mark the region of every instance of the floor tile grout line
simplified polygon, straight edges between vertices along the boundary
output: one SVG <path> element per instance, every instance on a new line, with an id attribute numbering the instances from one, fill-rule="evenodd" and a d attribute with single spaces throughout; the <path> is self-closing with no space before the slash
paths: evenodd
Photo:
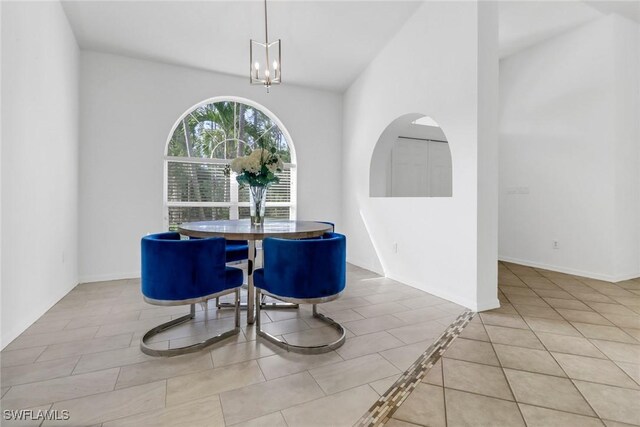
<path id="1" fill-rule="evenodd" d="M 131 364 L 127 364 L 125 365 L 102 369 L 76 374 L 73 373 L 73 371 L 77 366 L 78 360 L 71 374 L 59 377 L 52 378 L 40 381 L 35 381 L 27 383 L 17 384 L 13 386 L 31 384 L 64 378 L 68 378 L 79 375 L 91 374 L 112 369 L 117 368 L 119 369 L 118 375 L 114 384 L 112 391 L 120 390 L 124 390 L 129 388 L 153 383 L 154 382 L 162 380 L 163 379 L 158 379 L 147 382 L 116 389 L 118 379 L 119 379 L 122 368 L 128 366 L 132 366 L 144 363 L 149 362 L 149 360 L 138 362 Z M 257 361 L 262 358 L 271 356 L 275 355 L 275 353 L 271 355 L 249 360 L 249 361 L 253 360 L 260 366 Z M 268 381 L 261 368 L 262 375 L 265 380 L 264 382 Z M 230 365 L 241 363 L 248 362 L 246 361 L 239 361 Z M 216 369 L 212 359 L 212 368 L 209 369 Z M 103 393 L 104 392 L 94 393 L 85 396 Z M 298 373 L 304 372 L 306 371 L 299 371 L 301 372 L 294 373 L 290 375 L 294 375 Z M 175 377 L 170 377 L 163 380 L 167 380 Z M 225 365 L 220 367 L 231 366 L 229 365 Z M 278 378 L 283 378 L 289 375 L 284 376 Z M 310 370 L 306 370 L 307 373 Z M 206 368 L 202 371 L 207 370 Z M 191 375 L 189 374 L 183 374 L 186 375 Z M 196 372 L 201 372 L 200 370 Z M 212 354 L 212 351 L 209 352 Z"/>
<path id="2" fill-rule="evenodd" d="M 613 361 L 585 356 L 570 354 L 568 355 L 572 356 L 588 358 L 596 360 L 604 361 L 608 361 L 612 364 L 633 383 L 637 385 L 637 388 L 633 388 L 607 383 L 605 383 L 576 378 L 569 376 L 567 378 L 578 381 L 587 382 L 594 384 L 604 385 L 623 389 L 640 391 L 640 385 Z M 564 370 L 561 364 L 553 353 L 558 353 L 549 351 L 550 354 L 559 366 Z"/>
<path id="3" fill-rule="evenodd" d="M 275 411 L 256 417 L 255 417 L 245 421 L 241 421 L 230 425 L 226 424 L 226 419 L 225 422 L 225 427 L 232 427 L 238 424 L 240 424 L 253 421 L 259 418 L 265 417 L 271 415 L 282 412 L 280 411 Z M 284 415 L 283 418 L 284 420 Z"/>
<path id="4" fill-rule="evenodd" d="M 120 375 L 122 371 L 122 367 L 119 367 L 118 370 L 118 374 L 114 383 L 112 391 L 115 391 L 117 386 Z M 165 405 L 166 407 L 166 403 L 165 401 Z"/>
<path id="5" fill-rule="evenodd" d="M 574 327 L 574 329 L 576 329 L 579 334 L 580 332 L 581 337 L 586 339 L 590 341 L 591 340 L 590 338 L 585 336 L 581 331 L 577 330 L 578 329 Z M 571 322 L 566 319 L 562 314 L 558 313 L 562 318 L 565 321 L 571 324 Z M 489 326 L 495 326 L 508 327 L 510 326 L 496 325 L 491 325 Z M 621 342 L 619 341 L 613 341 L 604 339 L 603 341 L 617 342 Z M 518 315 L 524 320 L 523 316 L 519 314 Z M 513 329 L 522 329 L 520 328 L 516 328 L 510 327 Z M 528 316 L 531 317 L 537 317 L 535 316 Z M 545 319 L 548 320 L 554 320 L 552 319 Z M 533 331 L 535 335 L 535 331 L 531 330 Z M 562 334 L 557 334 L 560 335 L 564 335 Z M 633 343 L 629 343 L 627 344 L 631 344 Z M 609 357 L 606 355 L 605 355 L 605 356 Z M 542 319 L 544 319 L 543 317 Z M 579 321 L 578 323 L 580 323 Z M 572 324 L 571 326 L 573 326 Z M 620 329 L 619 327 L 618 329 Z M 526 323 L 526 320 L 525 321 Z M 537 334 L 536 335 L 537 337 Z"/>
<path id="6" fill-rule="evenodd" d="M 517 408 L 523 422 L 527 426 L 529 425 L 518 403 L 518 399 L 514 391 L 511 383 L 504 369 L 502 361 L 495 348 L 494 344 L 491 340 L 491 338 L 486 330 L 483 319 L 480 316 L 480 321 L 486 333 L 489 338 L 489 343 L 498 362 L 500 369 L 511 394 L 514 402 Z M 447 385 L 444 382 L 444 370 L 443 373 L 443 385 Z"/>
<path id="7" fill-rule="evenodd" d="M 164 405 L 165 410 L 168 406 L 167 402 L 168 398 L 168 379 L 165 379 L 164 383 L 165 383 L 164 403 Z M 224 414 L 223 416 L 223 421 L 224 419 Z M 222 408 L 221 406 L 221 410 L 222 412 Z M 219 394 L 218 397 L 219 399 Z"/>
<path id="8" fill-rule="evenodd" d="M 281 408 L 278 412 L 286 411 L 286 410 L 301 406 L 323 399 L 327 397 L 335 396 L 337 394 L 346 392 L 352 390 L 354 390 L 360 387 L 366 386 L 370 388 L 373 392 L 377 394 L 373 388 L 369 383 L 363 383 L 365 384 L 360 384 L 352 387 L 329 394 L 325 394 L 324 396 L 305 402 L 299 403 L 295 405 L 286 407 L 287 408 Z M 284 419 L 284 415 L 282 413 L 283 417 Z M 294 375 L 296 374 L 291 374 Z M 285 377 L 280 377 L 283 378 Z M 269 414 L 264 414 L 267 415 Z M 251 420 L 246 420 L 249 421 Z"/>
<path id="9" fill-rule="evenodd" d="M 449 387 L 443 387 L 450 390 L 451 390 L 475 395 L 492 399 L 499 400 L 503 402 L 513 403 L 519 405 L 521 404 L 550 410 L 575 415 L 579 415 L 596 419 L 601 418 L 596 414 L 595 416 L 591 415 L 586 415 L 582 413 L 566 411 L 566 410 L 544 406 L 528 402 L 523 402 L 515 400 L 510 400 L 498 397 L 486 395 L 479 393 L 471 391 L 465 390 Z"/>
<path id="10" fill-rule="evenodd" d="M 515 401 L 516 405 L 519 407 L 522 405 L 530 406 L 534 407 L 562 413 L 567 414 L 579 416 L 592 419 L 593 420 L 598 420 L 602 422 L 603 418 L 600 418 L 594 410 L 594 415 L 587 415 L 583 413 L 573 412 L 568 411 L 560 409 L 543 406 L 531 403 L 525 402 L 519 402 Z M 530 425 L 525 420 L 525 424 Z"/>
<path id="11" fill-rule="evenodd" d="M 2 350 L 2 353 L 17 351 L 31 349 L 43 346 L 55 345 L 53 344 L 44 344 L 32 345 L 15 349 L 11 349 L 10 346 L 23 335 L 22 334 L 17 337 Z M 84 338 L 75 339 L 67 341 L 63 341 L 55 344 L 69 344 L 94 338 L 92 337 L 82 337 Z M 48 332 L 38 334 L 34 334 L 24 335 L 26 337 L 32 337 L 40 335 L 45 336 L 49 336 L 53 333 L 62 332 L 64 331 L 55 331 L 46 333 Z M 92 327 L 86 327 L 85 329 L 94 328 Z"/>
<path id="12" fill-rule="evenodd" d="M 43 348 L 43 349 L 38 355 L 34 361 L 27 363 L 23 363 L 16 365 L 9 366 L 7 367 L 2 367 L 4 368 L 8 368 L 14 366 L 21 366 L 36 363 L 41 362 L 43 361 L 39 361 L 40 358 L 49 347 L 51 345 L 45 345 Z M 16 351 L 21 351 L 19 350 L 13 350 Z"/>
<path id="13" fill-rule="evenodd" d="M 158 409 L 148 409 L 150 410 L 145 410 L 138 412 L 126 415 L 99 421 L 99 425 L 101 426 L 105 423 L 108 423 L 114 421 L 126 419 L 126 418 L 138 416 L 143 414 L 152 413 L 158 411 Z M 166 379 L 164 380 L 165 386 L 165 405 L 162 409 L 167 409 L 166 402 L 167 381 Z M 117 389 L 120 390 L 122 389 Z"/>
<path id="14" fill-rule="evenodd" d="M 640 341 L 637 340 L 621 328 L 616 326 L 600 325 L 593 325 L 595 326 L 603 326 L 610 327 L 618 329 L 635 341 L 633 342 L 624 341 L 620 341 L 604 338 L 598 338 L 588 337 L 581 332 L 582 335 L 586 338 L 591 339 L 595 339 L 605 341 L 617 342 L 622 343 L 637 345 L 640 345 Z M 586 323 L 584 322 L 575 322 L 567 321 L 573 325 L 573 323 Z M 589 324 L 592 325 L 594 324 Z"/>
<path id="15" fill-rule="evenodd" d="M 560 313 L 556 310 L 554 309 L 563 320 L 571 324 L 571 321 L 570 321 L 561 314 L 563 313 Z M 574 324 L 570 325 L 575 328 L 577 331 L 582 337 L 583 338 L 588 340 L 590 339 L 586 336 L 579 330 L 572 325 Z M 534 330 L 529 327 L 533 333 L 537 336 L 537 335 Z M 548 348 L 546 347 L 543 342 L 543 346 L 546 348 L 544 349 Z M 530 286 L 525 283 L 526 286 L 529 287 Z M 562 334 L 556 334 L 559 335 L 564 335 Z M 522 314 L 521 317 L 523 317 Z M 527 326 L 529 326 L 528 323 Z M 535 316 L 530 316 L 533 317 Z M 549 320 L 551 320 L 550 318 Z M 578 323 L 580 323 L 579 321 Z M 498 287 L 499 289 L 499 286 Z M 517 309 L 516 310 L 517 312 Z M 523 319 L 524 321 L 524 318 Z M 525 321 L 526 323 L 526 320 Z M 547 350 L 548 352 L 548 349 Z M 605 355 L 606 357 L 606 354 Z"/>
<path id="16" fill-rule="evenodd" d="M 531 289 L 529 290 L 533 290 L 535 293 L 535 288 L 532 287 L 527 284 L 529 283 L 525 283 L 523 282 L 525 287 Z M 406 310 L 409 311 L 413 310 L 417 310 L 421 309 L 426 307 L 421 307 L 413 309 L 410 307 L 406 307 L 411 310 Z M 606 355 L 603 357 L 607 358 L 604 360 L 610 360 L 614 362 L 614 363 L 616 362 L 611 359 L 609 359 Z M 619 305 L 623 305 L 616 301 L 614 304 Z M 399 305 L 404 305 L 400 303 L 403 300 L 396 300 L 401 304 Z M 617 325 L 616 326 L 621 329 L 623 328 Z M 138 314 L 138 318 L 140 315 L 140 311 Z M 132 332 L 132 336 L 136 334 Z M 125 292 L 124 290 L 120 292 Z M 382 292 L 377 292 L 378 294 Z M 535 333 L 537 332 L 533 331 L 535 335 Z M 590 343 L 591 340 L 588 339 Z M 505 300 L 508 301 L 508 298 Z M 347 310 L 351 310 L 349 309 L 344 309 Z M 474 339 L 472 338 L 467 338 L 470 339 Z M 256 359 L 254 360 L 258 360 L 260 359 Z M 563 288 L 558 287 L 561 289 Z M 520 317 L 521 315 L 518 314 Z M 556 308 L 554 307 L 553 307 L 554 309 Z M 540 276 L 543 277 L 545 276 Z M 519 280 L 521 280 L 520 278 Z M 516 312 L 517 313 L 517 309 Z M 439 323 L 438 321 L 437 323 Z M 355 311 L 354 312 L 355 314 Z M 564 319 L 564 316 L 563 317 Z"/>
<path id="17" fill-rule="evenodd" d="M 443 400 L 444 409 L 445 421 L 445 427 L 447 427 L 449 423 L 448 420 L 447 410 L 446 389 L 444 379 L 444 362 L 441 362 L 441 367 L 440 365 L 442 382 Z M 444 352 L 443 355 L 444 357 Z"/>
<path id="18" fill-rule="evenodd" d="M 273 353 L 275 354 L 267 356 L 260 358 L 258 358 L 254 359 L 254 360 L 256 364 L 257 365 L 262 377 L 265 380 L 261 382 L 265 382 L 272 381 L 267 378 L 267 377 L 259 362 L 260 359 L 268 357 L 274 356 L 278 353 Z M 294 374 L 285 375 L 281 377 L 273 378 L 275 379 L 284 378 L 288 376 L 296 374 L 297 373 L 292 373 Z M 303 372 L 308 372 L 308 370 L 306 371 L 300 371 Z M 213 352 L 211 352 L 212 356 L 213 358 Z M 257 384 L 261 383 L 260 381 L 259 383 L 255 383 Z M 231 365 L 227 365 L 225 366 L 229 366 Z M 215 365 L 214 368 L 215 370 Z"/>
<path id="19" fill-rule="evenodd" d="M 591 338 L 585 336 L 582 332 L 578 330 L 579 333 L 581 334 L 582 338 L 587 339 L 593 346 L 594 344 L 590 341 L 593 339 L 589 339 Z M 615 363 L 615 361 L 614 361 L 608 357 L 609 356 L 605 354 L 596 346 L 601 353 L 609 360 Z M 558 312 L 559 315 L 566 321 L 570 323 L 572 323 L 566 319 L 562 314 Z M 604 340 L 603 341 L 617 342 L 619 341 Z M 537 336 L 536 332 L 532 330 L 536 336 Z M 529 288 L 528 284 L 525 283 L 525 285 Z M 577 298 L 575 298 L 579 300 L 581 299 Z M 578 329 L 576 328 L 574 327 L 574 329 Z M 517 276 L 518 278 L 520 277 L 518 276 Z M 563 334 L 558 334 L 561 335 Z"/>
<path id="20" fill-rule="evenodd" d="M 111 390 L 103 391 L 92 393 L 86 394 L 76 397 L 68 399 L 59 400 L 55 400 L 49 403 L 54 406 L 56 403 L 60 403 L 73 400 L 81 399 L 87 397 L 94 396 L 102 394 L 115 392 L 139 386 L 147 385 L 152 383 L 162 381 L 157 379 L 156 381 L 152 381 L 148 383 L 139 384 L 118 389 L 115 388 Z M 105 371 L 111 369 L 116 369 L 115 368 L 108 368 L 103 370 L 91 372 L 90 373 Z M 117 379 L 113 386 L 117 385 Z M 50 402 L 44 403 L 46 404 Z M 59 378 L 54 378 L 57 379 Z M 31 384 L 33 383 L 28 383 Z"/>
<path id="21" fill-rule="evenodd" d="M 45 417 L 43 417 L 43 418 L 39 424 L 38 425 L 39 427 L 43 425 L 45 420 Z M 53 403 L 51 403 L 48 408 L 49 412 L 50 411 L 53 405 Z"/>
<path id="22" fill-rule="evenodd" d="M 605 359 L 593 356 L 583 354 L 571 353 L 566 351 L 552 350 L 546 350 L 550 353 L 557 353 L 583 357 L 592 359 L 601 360 L 609 360 L 604 353 L 600 352 L 604 357 L 605 355 Z M 539 333 L 556 335 L 564 337 L 565 335 L 556 334 L 548 332 L 541 332 Z M 539 335 L 534 331 L 533 330 L 534 333 L 538 338 L 541 342 Z M 585 339 L 590 343 L 588 339 L 580 337 L 573 337 L 576 338 Z M 597 347 L 593 346 L 599 351 L 600 351 Z M 544 343 L 542 343 L 543 345 L 544 347 Z"/>
<path id="23" fill-rule="evenodd" d="M 492 365 L 487 363 L 465 360 L 447 356 L 443 353 L 442 359 L 449 359 L 474 364 L 490 367 L 499 367 L 510 370 L 515 371 L 535 374 L 553 377 L 555 378 L 575 380 L 598 385 L 603 385 L 629 390 L 640 391 L 640 388 L 632 388 L 587 380 L 573 378 L 569 376 L 563 376 L 535 371 L 526 370 L 526 369 Z M 526 347 L 515 346 L 496 343 L 496 344 L 523 349 L 551 353 L 547 350 L 543 350 Z M 564 371 L 561 365 L 554 359 L 559 367 Z M 594 359 L 603 361 L 605 359 L 598 359 L 594 358 Z M 575 356 L 581 356 L 579 355 L 568 354 Z"/>
<path id="24" fill-rule="evenodd" d="M 356 424 L 360 426 L 366 426 L 381 425 L 387 422 L 406 399 L 420 383 L 426 374 L 440 358 L 444 352 L 471 321 L 476 313 L 466 310 L 453 322 L 449 326 L 432 345 L 427 348 L 422 354 L 399 378 L 370 408 L 360 419 Z"/>
<path id="25" fill-rule="evenodd" d="M 279 410 L 281 411 L 277 411 L 280 413 L 283 420 L 285 424 L 285 426 L 289 427 L 289 423 L 286 420 L 286 418 L 282 412 L 282 410 Z"/>
<path id="26" fill-rule="evenodd" d="M 71 370 L 69 374 L 62 375 L 44 379 L 34 381 L 30 381 L 22 383 L 13 384 L 8 387 L 17 387 L 25 385 L 34 384 L 36 383 L 49 381 L 56 380 L 73 376 L 73 370 Z M 22 367 L 27 366 L 26 364 L 24 365 L 16 365 Z M 60 359 L 55 359 L 58 360 Z"/>
<path id="27" fill-rule="evenodd" d="M 44 352 L 39 356 L 38 360 L 31 362 L 31 364 L 36 363 L 41 363 L 59 360 L 78 356 L 80 359 L 86 355 L 92 355 L 101 353 L 111 351 L 126 349 L 131 347 L 131 341 L 128 346 L 102 350 L 94 352 L 82 353 L 62 356 L 51 359 L 41 361 L 40 358 Z M 60 343 L 63 344 L 69 344 L 78 343 L 82 341 L 76 341 L 78 342 Z M 17 366 L 23 366 L 27 364 L 23 364 L 21 365 L 14 365 Z M 77 362 L 73 369 L 77 368 Z M 74 375 L 73 371 L 70 375 Z M 133 333 L 131 338 L 133 340 Z M 50 344 L 47 348 L 51 346 Z"/>
<path id="28" fill-rule="evenodd" d="M 574 381 L 567 373 L 560 363 L 558 363 L 555 357 L 551 353 L 546 346 L 542 341 L 538 339 L 545 349 L 551 356 L 556 362 L 560 368 L 565 374 L 570 381 L 573 387 L 579 394 L 589 407 L 593 413 L 597 415 L 599 419 L 601 419 L 599 415 L 595 410 L 592 405 L 587 399 L 577 386 Z M 582 334 L 585 339 L 587 338 L 582 332 L 578 330 L 578 332 Z M 557 313 L 561 316 L 564 318 L 560 313 Z M 533 334 L 537 337 L 535 333 Z M 515 399 L 515 394 L 514 397 Z"/>
<path id="29" fill-rule="evenodd" d="M 80 355 L 75 363 L 73 368 L 68 376 L 70 376 L 69 377 L 74 375 L 74 372 L 78 365 L 82 357 L 82 355 Z"/>
<path id="30" fill-rule="evenodd" d="M 637 390 L 640 390 L 640 379 L 638 380 L 632 377 L 631 376 L 628 372 L 620 367 L 619 364 L 614 361 L 612 361 L 613 364 L 629 378 L 631 379 L 631 381 L 638 385 L 639 389 Z M 640 371 L 640 367 L 639 365 L 639 369 Z"/>

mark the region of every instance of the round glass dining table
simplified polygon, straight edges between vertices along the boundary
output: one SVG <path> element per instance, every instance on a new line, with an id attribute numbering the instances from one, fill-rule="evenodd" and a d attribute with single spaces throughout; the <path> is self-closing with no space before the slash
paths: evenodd
<path id="1" fill-rule="evenodd" d="M 295 239 L 318 237 L 333 230 L 333 225 L 319 222 L 287 220 L 265 220 L 263 224 L 258 226 L 251 223 L 250 219 L 240 220 L 219 220 L 182 223 L 178 228 L 179 233 L 186 236 L 203 238 L 216 237 L 223 237 L 229 240 L 247 240 L 249 245 L 248 256 L 248 275 L 247 286 L 248 290 L 247 311 L 247 324 L 253 324 L 255 320 L 254 296 L 255 292 L 253 278 L 253 274 L 255 262 L 255 252 L 256 242 L 268 237 Z"/>

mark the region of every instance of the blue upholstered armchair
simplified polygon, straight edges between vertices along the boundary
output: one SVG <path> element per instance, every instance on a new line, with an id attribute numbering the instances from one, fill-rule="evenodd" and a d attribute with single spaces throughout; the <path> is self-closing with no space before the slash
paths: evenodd
<path id="1" fill-rule="evenodd" d="M 248 259 L 248 241 L 244 240 L 226 240 L 225 249 L 225 258 L 227 263 L 241 261 Z M 197 237 L 189 237 L 190 240 L 200 240 L 203 238 Z"/>
<path id="2" fill-rule="evenodd" d="M 180 234 L 170 232 L 145 236 L 141 242 L 141 257 L 142 261 L 141 288 L 145 301 L 151 304 L 164 306 L 179 305 L 191 305 L 189 314 L 162 324 L 150 330 L 142 337 L 140 345 L 142 351 L 147 354 L 157 356 L 172 356 L 197 351 L 222 339 L 240 332 L 239 292 L 243 282 L 242 270 L 226 266 L 225 238 L 217 238 L 190 240 L 180 240 Z M 235 293 L 236 324 L 234 329 L 193 345 L 165 350 L 153 349 L 147 345 L 148 339 L 168 329 L 191 320 L 195 317 L 195 303 L 207 301 L 229 293 Z"/>
<path id="3" fill-rule="evenodd" d="M 227 263 L 237 262 L 239 261 L 248 260 L 248 251 L 249 246 L 247 240 L 226 240 L 225 249 L 225 258 Z M 216 297 L 216 308 L 226 308 L 233 307 L 235 304 L 227 303 L 221 303 L 219 297 Z M 197 237 L 189 237 L 190 240 L 200 240 L 203 238 Z"/>
<path id="4" fill-rule="evenodd" d="M 264 268 L 256 270 L 254 274 L 254 281 L 256 288 L 256 302 L 257 312 L 256 319 L 258 335 L 287 350 L 303 353 L 321 353 L 330 351 L 341 346 L 345 340 L 345 332 L 343 327 L 331 319 L 317 312 L 317 304 L 328 302 L 336 299 L 340 296 L 346 285 L 346 239 L 344 235 L 333 233 L 326 233 L 322 238 L 298 240 L 268 238 L 263 241 L 264 261 Z M 260 323 L 261 294 L 265 294 L 284 301 L 299 304 L 313 304 L 313 316 L 333 327 L 338 333 L 338 338 L 331 343 L 315 346 L 298 346 L 287 343 L 261 330 Z"/>
<path id="5" fill-rule="evenodd" d="M 248 242 L 245 240 L 226 240 L 226 263 L 247 260 L 248 258 Z"/>

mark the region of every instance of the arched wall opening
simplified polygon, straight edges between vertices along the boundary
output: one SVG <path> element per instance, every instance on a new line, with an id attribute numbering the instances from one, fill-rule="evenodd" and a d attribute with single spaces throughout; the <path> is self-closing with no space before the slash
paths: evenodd
<path id="1" fill-rule="evenodd" d="M 452 159 L 448 141 L 443 131 L 435 120 L 423 114 L 412 113 L 400 116 L 387 126 L 378 139 L 371 158 L 369 175 L 369 197 L 452 197 Z"/>

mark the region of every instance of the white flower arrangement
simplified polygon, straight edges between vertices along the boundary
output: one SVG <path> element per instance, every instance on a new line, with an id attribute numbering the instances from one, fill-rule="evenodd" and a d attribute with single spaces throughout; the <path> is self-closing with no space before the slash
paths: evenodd
<path id="1" fill-rule="evenodd" d="M 279 182 L 279 178 L 275 174 L 275 172 L 281 171 L 283 167 L 283 163 L 281 158 L 276 152 L 275 147 L 269 150 L 262 148 L 257 148 L 251 152 L 248 156 L 238 157 L 232 161 L 230 167 L 237 175 L 237 180 L 240 185 L 259 186 L 267 186 L 271 184 Z"/>

